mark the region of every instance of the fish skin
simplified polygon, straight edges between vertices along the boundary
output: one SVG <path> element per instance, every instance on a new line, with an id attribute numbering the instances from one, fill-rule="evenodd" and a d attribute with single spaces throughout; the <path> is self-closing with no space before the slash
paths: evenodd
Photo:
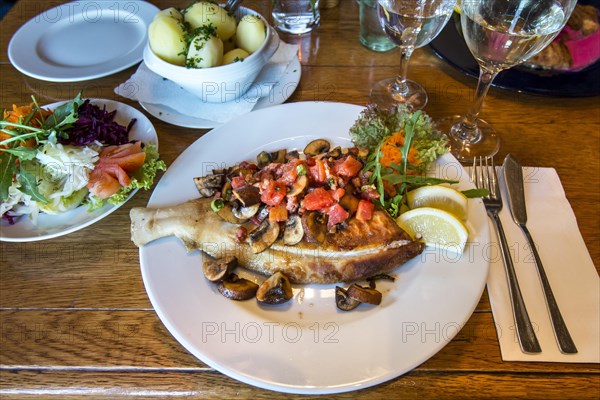
<path id="1" fill-rule="evenodd" d="M 373 275 L 388 272 L 420 254 L 424 248 L 424 243 L 417 241 L 413 241 L 382 209 L 375 212 L 372 224 L 363 225 L 355 220 L 351 220 L 346 235 L 328 234 L 329 238 L 325 244 L 309 243 L 304 240 L 293 246 L 284 245 L 280 238 L 269 249 L 254 255 L 248 242 L 238 243 L 235 233 L 237 226 L 224 221 L 210 209 L 210 199 L 196 199 L 172 207 L 158 208 L 132 208 L 130 212 L 132 241 L 139 247 L 162 237 L 175 236 L 180 239 L 188 251 L 199 249 L 216 258 L 231 256 L 237 257 L 239 264 L 246 268 L 269 276 L 280 270 L 294 283 L 308 283 L 327 284 L 363 280 Z M 356 240 L 356 232 L 366 232 L 361 243 Z"/>

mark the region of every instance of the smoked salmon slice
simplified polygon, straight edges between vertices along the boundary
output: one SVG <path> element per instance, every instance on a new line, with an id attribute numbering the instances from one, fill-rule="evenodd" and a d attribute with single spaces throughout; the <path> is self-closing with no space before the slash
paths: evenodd
<path id="1" fill-rule="evenodd" d="M 141 141 L 119 145 L 108 146 L 100 152 L 99 160 L 94 169 L 89 175 L 88 188 L 92 194 L 103 199 L 108 198 L 118 192 L 121 187 L 128 186 L 131 182 L 130 174 L 138 170 L 144 163 L 146 155 L 141 146 Z"/>

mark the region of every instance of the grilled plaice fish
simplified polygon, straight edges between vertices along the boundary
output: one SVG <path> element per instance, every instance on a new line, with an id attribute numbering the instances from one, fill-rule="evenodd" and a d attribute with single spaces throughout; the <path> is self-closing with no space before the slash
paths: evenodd
<path id="1" fill-rule="evenodd" d="M 236 236 L 238 226 L 222 220 L 210 207 L 211 200 L 205 198 L 190 201 L 176 206 L 163 208 L 133 208 L 130 213 L 132 241 L 139 247 L 157 239 L 170 236 L 176 236 L 182 241 L 188 251 L 199 249 L 213 257 L 236 256 L 240 265 L 248 269 L 267 275 L 280 271 L 295 283 L 311 283 L 324 284 L 362 280 L 373 275 L 387 272 L 415 257 L 423 251 L 424 243 L 412 240 L 385 211 L 376 210 L 369 221 L 361 221 L 355 218 L 351 219 L 346 226 L 335 233 L 328 233 L 324 243 L 310 243 L 304 239 L 295 245 L 285 245 L 280 238 L 264 251 L 254 254 L 247 239 L 240 243 Z"/>

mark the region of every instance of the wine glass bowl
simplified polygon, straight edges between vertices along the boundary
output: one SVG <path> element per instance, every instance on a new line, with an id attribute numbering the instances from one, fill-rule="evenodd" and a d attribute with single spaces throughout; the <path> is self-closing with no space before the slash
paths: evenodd
<path id="1" fill-rule="evenodd" d="M 465 116 L 454 116 L 441 120 L 437 126 L 448 134 L 452 154 L 461 162 L 470 162 L 476 157 L 487 157 L 495 155 L 500 147 L 500 138 L 491 125 L 479 118 L 484 99 L 491 84 L 498 73 L 521 63 L 534 56 L 547 46 L 563 28 L 576 4 L 576 0 L 463 0 L 461 6 L 461 27 L 467 46 L 479 65 L 480 73 L 474 101 Z"/>
<path id="2" fill-rule="evenodd" d="M 426 91 L 416 82 L 407 79 L 407 71 L 410 58 L 415 49 L 426 45 L 436 37 L 448 21 L 452 13 L 456 0 L 378 0 L 378 15 L 382 27 L 390 39 L 401 51 L 400 72 L 397 77 L 384 80 L 376 83 L 371 90 L 370 102 L 387 108 L 402 102 L 415 110 L 424 108 L 428 100 Z"/>

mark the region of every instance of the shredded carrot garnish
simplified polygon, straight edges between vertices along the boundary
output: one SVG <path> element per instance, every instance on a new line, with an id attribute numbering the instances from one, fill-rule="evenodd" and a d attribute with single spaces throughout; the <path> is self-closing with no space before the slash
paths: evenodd
<path id="1" fill-rule="evenodd" d="M 22 106 L 13 105 L 11 110 L 4 110 L 3 116 L 3 120 L 12 123 L 21 123 L 33 111 L 33 103 L 28 105 Z M 47 116 L 52 114 L 52 112 L 44 109 L 38 109 L 35 116 L 29 121 L 29 125 L 35 127 L 40 127 L 40 121 L 46 118 Z M 27 147 L 33 147 L 36 143 L 35 139 L 30 139 L 20 145 Z M 0 141 L 10 138 L 11 136 L 3 132 L 0 132 Z M 9 125 L 6 129 L 12 129 Z"/>
<path id="2" fill-rule="evenodd" d="M 403 129 L 388 137 L 381 146 L 381 151 L 383 156 L 380 160 L 381 166 L 390 167 L 392 163 L 395 164 L 400 165 L 402 161 L 402 157 L 401 148 L 404 144 L 405 138 Z M 418 152 L 414 147 L 410 147 L 408 155 L 408 162 L 412 165 L 417 166 L 422 162 L 417 158 Z M 410 174 L 414 172 L 410 170 L 406 172 Z"/>

